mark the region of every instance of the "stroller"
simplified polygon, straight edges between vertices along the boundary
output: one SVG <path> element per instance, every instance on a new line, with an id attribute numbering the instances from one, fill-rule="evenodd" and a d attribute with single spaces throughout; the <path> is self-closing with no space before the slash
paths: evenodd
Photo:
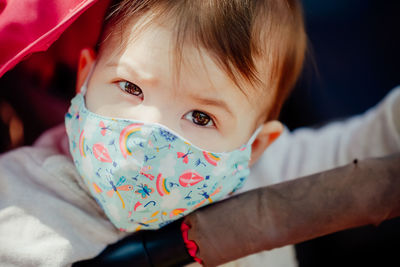
<path id="1" fill-rule="evenodd" d="M 110 1 L 81 0 L 48 2 L 50 1 L 31 0 L 14 2 L 0 1 L 0 65 L 1 87 L 8 89 L 1 92 L 0 111 L 2 115 L 1 134 L 1 150 L 5 151 L 26 144 L 31 144 L 45 130 L 62 122 L 68 106 L 68 101 L 74 95 L 75 73 L 80 48 L 94 45 L 98 38 L 104 13 Z M 284 239 L 270 239 L 269 243 L 255 241 L 251 238 L 251 232 L 247 233 L 240 248 L 233 237 L 225 234 L 223 243 L 216 232 L 221 232 L 227 223 L 235 222 L 237 231 L 232 231 L 236 235 L 242 228 L 249 228 L 249 220 L 240 222 L 229 217 L 215 224 L 211 231 L 206 227 L 204 221 L 215 221 L 210 219 L 230 206 L 235 207 L 242 201 L 259 201 L 254 198 L 257 192 L 250 192 L 235 198 L 204 209 L 184 219 L 191 228 L 189 235 L 197 244 L 201 251 L 200 256 L 204 264 L 212 266 L 263 250 L 270 249 L 295 242 L 299 242 L 335 231 L 364 224 L 368 222 L 351 225 L 344 225 L 334 230 L 328 225 L 316 235 L 306 235 L 305 228 L 295 230 L 285 229 L 278 232 L 283 236 L 291 236 Z M 155 232 L 139 232 L 105 249 L 99 256 L 92 260 L 76 263 L 77 266 L 126 265 L 134 263 L 140 266 L 170 266 L 186 264 L 193 261 L 196 251 L 188 253 L 188 241 L 183 238 L 181 232 L 182 219 Z M 313 256 L 304 256 L 312 253 L 311 242 L 297 246 L 300 261 L 307 262 Z M 286 191 L 301 187 L 303 179 L 295 184 L 288 183 L 265 189 L 264 193 L 275 190 Z M 390 221 L 388 229 L 382 230 L 389 236 L 399 221 Z M 207 244 L 217 242 L 221 245 L 218 252 L 207 249 Z M 288 106 L 282 115 L 286 122 L 290 124 L 289 114 L 292 107 Z M 388 243 L 397 241 L 399 236 L 397 232 Z M 298 207 L 291 207 L 294 215 Z M 327 243 L 326 239 L 313 242 Z M 16 18 L 22 18 L 16 23 L 12 20 Z M 26 16 L 17 15 L 26 11 Z M 294 97 L 299 97 L 299 93 L 294 92 Z M 76 39 L 76 35 L 86 37 Z M 22 73 L 26 78 L 20 79 Z M 293 121 L 292 128 L 297 126 Z M 344 173 L 337 172 L 332 176 Z M 292 97 L 289 104 L 294 102 Z M 308 227 L 313 224 L 310 220 Z M 33 6 L 37 9 L 29 8 Z"/>

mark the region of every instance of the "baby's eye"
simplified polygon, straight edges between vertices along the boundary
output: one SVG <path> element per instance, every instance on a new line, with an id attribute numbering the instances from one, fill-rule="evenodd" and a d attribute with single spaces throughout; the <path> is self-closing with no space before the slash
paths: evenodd
<path id="1" fill-rule="evenodd" d="M 203 112 L 196 110 L 195 110 L 188 112 L 185 116 L 184 115 L 185 119 L 192 121 L 195 124 L 201 126 L 210 127 L 215 126 L 214 122 L 210 116 Z"/>
<path id="2" fill-rule="evenodd" d="M 128 93 L 136 96 L 142 99 L 144 98 L 143 93 L 140 87 L 133 83 L 126 81 L 121 81 L 117 83 L 119 84 L 117 85 L 121 88 L 120 89 Z"/>

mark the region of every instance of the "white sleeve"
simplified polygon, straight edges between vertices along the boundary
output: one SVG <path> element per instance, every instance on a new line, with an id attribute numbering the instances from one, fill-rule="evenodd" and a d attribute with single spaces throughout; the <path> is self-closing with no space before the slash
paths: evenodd
<path id="1" fill-rule="evenodd" d="M 74 262 L 96 256 L 109 244 L 115 242 L 124 235 L 113 227 L 95 201 L 85 190 L 85 185 L 80 179 L 71 159 L 49 148 L 43 147 L 24 147 L 12 151 L 0 156 L 0 266 L 21 266 L 25 267 L 34 266 L 69 266 Z"/>
<path id="2" fill-rule="evenodd" d="M 400 86 L 391 91 L 379 104 L 361 115 L 355 116 L 343 121 L 334 122 L 318 129 L 308 128 L 301 128 L 290 133 L 286 130 L 278 140 L 269 147 L 252 169 L 250 177 L 241 192 L 255 188 L 296 178 L 347 164 L 356 158 L 361 159 L 389 155 L 400 151 Z"/>

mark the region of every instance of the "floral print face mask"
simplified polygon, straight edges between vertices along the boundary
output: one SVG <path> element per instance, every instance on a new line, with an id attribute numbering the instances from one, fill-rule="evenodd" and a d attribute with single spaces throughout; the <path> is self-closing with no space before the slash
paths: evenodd
<path id="1" fill-rule="evenodd" d="M 232 193 L 242 186 L 249 173 L 248 165 L 251 153 L 251 145 L 257 134 L 257 130 L 247 144 L 236 150 L 230 152 L 218 153 L 210 152 L 197 147 L 164 126 L 159 124 L 126 119 L 106 117 L 93 113 L 86 108 L 84 96 L 86 89 L 85 85 L 80 92 L 75 96 L 65 117 L 66 128 L 70 144 L 70 150 L 76 167 L 92 195 L 115 226 L 122 231 L 133 232 L 142 229 L 156 229 L 189 213 L 198 208 L 219 200 Z"/>

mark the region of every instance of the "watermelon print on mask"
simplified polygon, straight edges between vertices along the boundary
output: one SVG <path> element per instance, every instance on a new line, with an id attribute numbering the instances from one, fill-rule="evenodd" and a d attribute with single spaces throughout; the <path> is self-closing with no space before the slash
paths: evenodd
<path id="1" fill-rule="evenodd" d="M 122 231 L 133 232 L 142 229 L 157 229 L 187 214 L 200 207 L 222 199 L 242 186 L 249 173 L 248 165 L 251 153 L 251 145 L 255 138 L 257 131 L 247 144 L 236 150 L 229 152 L 217 153 L 206 151 L 197 147 L 164 126 L 159 124 L 101 116 L 90 111 L 85 106 L 84 94 L 86 90 L 85 85 L 79 94 L 74 97 L 69 110 L 65 117 L 65 122 L 70 144 L 70 150 L 77 169 L 91 193 L 114 225 Z"/>

